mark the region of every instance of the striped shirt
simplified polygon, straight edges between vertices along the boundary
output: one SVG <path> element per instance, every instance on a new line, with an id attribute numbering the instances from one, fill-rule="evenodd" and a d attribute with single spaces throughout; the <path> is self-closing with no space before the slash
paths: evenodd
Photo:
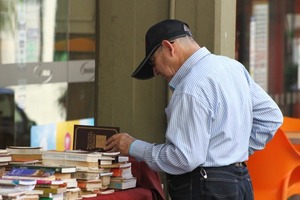
<path id="1" fill-rule="evenodd" d="M 163 171 L 170 174 L 182 174 L 191 171 L 199 166 L 213 167 L 220 166 L 225 166 L 236 162 L 240 162 L 248 160 L 248 156 L 257 150 L 263 149 L 268 141 L 273 137 L 276 131 L 281 125 L 283 121 L 283 117 L 279 108 L 266 92 L 257 84 L 253 80 L 243 65 L 237 61 L 224 56 L 215 55 L 210 53 L 204 46 L 197 51 L 183 64 L 168 84 L 173 91 L 171 99 L 168 106 L 165 110 L 168 121 L 168 125 L 166 133 L 166 142 L 163 144 L 153 144 L 139 140 L 134 141 L 130 147 L 130 155 L 140 160 L 144 161 L 153 169 L 157 171 Z"/>

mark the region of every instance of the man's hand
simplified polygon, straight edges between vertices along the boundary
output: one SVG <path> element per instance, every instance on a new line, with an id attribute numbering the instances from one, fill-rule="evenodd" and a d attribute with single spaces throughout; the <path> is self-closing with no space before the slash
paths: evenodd
<path id="1" fill-rule="evenodd" d="M 129 155 L 129 150 L 131 143 L 135 141 L 135 138 L 132 137 L 126 133 L 119 133 L 112 136 L 108 139 L 106 143 L 106 147 L 103 149 L 106 151 L 115 152 L 119 152 L 123 155 Z"/>

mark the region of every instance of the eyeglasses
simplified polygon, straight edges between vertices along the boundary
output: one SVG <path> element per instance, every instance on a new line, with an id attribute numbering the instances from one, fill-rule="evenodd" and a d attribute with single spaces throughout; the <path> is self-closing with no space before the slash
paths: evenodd
<path id="1" fill-rule="evenodd" d="M 152 68 L 153 66 L 154 68 L 155 60 L 154 55 L 159 48 L 163 46 L 160 45 L 154 52 L 151 57 L 150 57 L 148 61 Z"/>
<path id="2" fill-rule="evenodd" d="M 154 55 L 158 49 L 163 47 L 161 44 L 154 52 L 150 58 L 149 58 L 148 62 L 150 65 L 150 66 L 154 67 L 154 66 L 155 62 L 154 64 L 155 60 Z M 175 42 L 173 41 L 168 41 L 172 44 Z"/>

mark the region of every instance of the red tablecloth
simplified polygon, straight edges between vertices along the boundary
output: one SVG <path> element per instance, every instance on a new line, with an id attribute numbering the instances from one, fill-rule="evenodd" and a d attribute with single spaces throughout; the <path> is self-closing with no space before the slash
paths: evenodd
<path id="1" fill-rule="evenodd" d="M 117 191 L 111 194 L 106 194 L 98 195 L 97 197 L 89 198 L 84 198 L 82 199 L 91 200 L 152 200 L 156 198 L 153 198 L 151 190 L 143 188 L 132 188 L 134 189 L 130 189 L 122 191 Z"/>
<path id="2" fill-rule="evenodd" d="M 143 162 L 139 162 L 132 158 L 129 159 L 132 163 L 132 170 L 133 176 L 137 177 L 137 187 L 135 188 L 122 191 L 117 191 L 111 194 L 106 194 L 96 196 L 98 197 L 88 198 L 88 200 L 164 200 L 164 194 L 161 183 L 160 178 L 158 173 L 152 170 Z"/>

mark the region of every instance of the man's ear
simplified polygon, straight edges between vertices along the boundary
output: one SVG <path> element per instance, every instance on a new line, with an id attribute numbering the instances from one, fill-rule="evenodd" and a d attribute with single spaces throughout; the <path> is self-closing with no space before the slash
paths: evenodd
<path id="1" fill-rule="evenodd" d="M 162 42 L 162 46 L 163 48 L 167 48 L 171 54 L 172 53 L 174 52 L 174 48 L 171 42 L 167 40 L 163 40 Z"/>

